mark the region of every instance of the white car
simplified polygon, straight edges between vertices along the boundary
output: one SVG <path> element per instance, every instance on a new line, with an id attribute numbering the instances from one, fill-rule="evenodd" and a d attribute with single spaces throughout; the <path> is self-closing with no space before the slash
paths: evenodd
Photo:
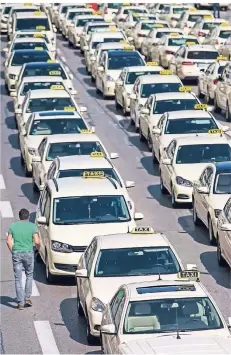
<path id="1" fill-rule="evenodd" d="M 69 28 L 72 24 L 72 22 L 76 16 L 87 15 L 92 15 L 94 11 L 92 10 L 94 9 L 90 8 L 83 7 L 81 8 L 70 8 L 65 15 L 65 16 L 61 21 L 60 26 L 60 30 L 65 38 L 67 38 L 67 36 Z"/>
<path id="2" fill-rule="evenodd" d="M 217 226 L 217 260 L 219 265 L 221 266 L 225 266 L 228 264 L 231 269 L 231 214 L 231 197 L 229 197 L 228 201 L 219 215 Z"/>
<path id="3" fill-rule="evenodd" d="M 159 19 L 167 21 L 170 25 L 171 27 L 175 27 L 179 20 L 182 14 L 189 9 L 192 5 L 192 4 L 175 4 L 171 5 L 164 5 L 164 7 L 159 15 Z"/>
<path id="4" fill-rule="evenodd" d="M 182 14 L 178 21 L 176 25 L 176 28 L 180 28 L 183 29 L 184 33 L 185 34 L 189 34 L 189 33 L 191 29 L 199 18 L 200 19 L 204 18 L 204 16 L 207 16 L 207 20 L 208 18 L 212 19 L 214 18 L 213 14 L 211 12 L 207 10 L 196 10 L 194 7 L 183 13 Z"/>
<path id="5" fill-rule="evenodd" d="M 12 6 L 10 10 L 8 19 L 7 23 L 7 27 L 8 37 L 9 35 L 9 34 L 12 30 L 12 22 L 14 14 L 19 13 L 29 13 L 36 12 L 36 11 L 40 12 L 40 6 L 33 5 L 31 2 L 30 5 L 21 5 L 15 4 L 15 6 Z"/>
<path id="6" fill-rule="evenodd" d="M 151 33 L 153 33 L 154 32 L 149 32 L 155 28 L 167 28 L 169 27 L 168 23 L 163 21 L 153 20 L 145 19 L 147 20 L 143 20 L 136 23 L 135 27 L 134 27 L 129 35 L 133 38 L 133 42 L 135 46 L 137 49 L 141 49 L 142 45 L 143 42 L 151 38 Z M 150 33 L 150 37 L 147 39 L 147 35 L 148 37 Z"/>
<path id="7" fill-rule="evenodd" d="M 129 233 L 123 234 L 114 234 L 95 237 L 80 259 L 78 264 L 76 273 L 77 295 L 77 307 L 79 315 L 84 315 L 87 321 L 87 338 L 89 343 L 93 343 L 96 338 L 100 336 L 100 328 L 102 320 L 102 314 L 105 310 L 107 305 L 110 301 L 120 285 L 135 282 L 151 282 L 160 275 L 161 279 L 166 280 L 173 280 L 177 278 L 177 273 L 184 269 L 181 260 L 167 239 L 163 234 L 156 232 L 150 227 L 138 227 Z M 93 250 L 91 258 L 92 262 L 87 262 L 90 249 Z"/>
<path id="8" fill-rule="evenodd" d="M 224 68 L 221 75 L 218 80 L 215 93 L 214 96 L 214 110 L 216 113 L 220 113 L 223 109 L 225 111 L 226 119 L 227 121 L 231 120 L 231 62 L 228 62 L 228 63 Z"/>
<path id="9" fill-rule="evenodd" d="M 225 22 L 227 23 L 222 23 L 220 26 L 215 28 L 211 30 L 205 38 L 204 40 L 204 44 L 209 45 L 213 45 L 219 50 L 220 48 L 230 36 L 231 34 L 231 27 L 230 23 Z"/>
<path id="10" fill-rule="evenodd" d="M 12 38 L 12 40 L 8 42 L 8 48 L 10 47 L 13 42 L 17 39 L 22 39 L 31 38 L 32 40 L 37 38 L 40 39 L 44 39 L 47 45 L 49 51 L 54 53 L 55 55 L 56 53 L 56 45 L 50 40 L 49 39 L 46 34 L 46 31 L 36 30 L 32 31 L 17 31 Z"/>
<path id="11" fill-rule="evenodd" d="M 129 13 L 137 13 L 142 14 L 149 13 L 148 9 L 144 6 L 138 5 L 140 6 L 124 6 L 120 7 L 120 8 L 116 15 L 113 19 L 117 24 L 119 27 L 120 23 L 121 22 L 125 22 L 126 18 Z"/>
<path id="12" fill-rule="evenodd" d="M 56 111 L 50 111 L 45 112 L 40 112 L 31 114 L 26 123 L 23 123 L 19 128 L 19 137 L 21 153 L 21 162 L 24 168 L 25 176 L 31 176 L 32 168 L 32 160 L 40 143 L 46 136 L 55 135 L 59 135 L 74 134 L 83 132 L 83 130 L 89 130 L 88 125 L 80 114 L 76 112 Z M 36 187 L 40 188 L 41 187 L 34 184 L 33 187 L 36 188 Z"/>
<path id="13" fill-rule="evenodd" d="M 25 122 L 26 123 L 28 119 L 31 114 L 37 112 L 54 111 L 58 111 L 62 110 L 72 112 L 76 111 L 79 112 L 85 112 L 87 111 L 86 107 L 79 107 L 77 103 L 69 92 L 63 89 L 52 88 L 52 89 L 35 90 L 27 92 L 22 105 L 15 111 L 18 127 Z"/>
<path id="14" fill-rule="evenodd" d="M 231 59 L 231 34 L 227 39 L 224 44 L 220 46 L 219 51 L 220 55 L 223 56 L 227 57 L 230 61 Z"/>
<path id="15" fill-rule="evenodd" d="M 82 8 L 84 5 L 83 3 L 78 5 L 77 3 L 60 3 L 58 8 L 55 10 L 54 15 L 53 22 L 56 27 L 56 28 L 60 30 L 61 26 L 61 23 L 63 19 L 64 19 L 66 14 L 69 9 L 72 9 L 80 7 Z"/>
<path id="16" fill-rule="evenodd" d="M 8 49 L 7 47 L 3 49 L 3 51 L 5 54 L 6 58 L 10 56 L 13 51 L 18 50 L 23 50 L 28 49 L 28 50 L 32 49 L 37 50 L 45 50 L 49 51 L 49 49 L 46 42 L 43 38 L 18 38 L 11 42 L 11 44 Z M 50 52 L 52 53 L 51 54 L 55 57 L 55 53 Z"/>
<path id="17" fill-rule="evenodd" d="M 211 30 L 215 28 L 220 26 L 223 22 L 224 24 L 226 20 L 218 18 L 210 18 L 210 16 L 209 16 L 208 20 L 205 15 L 204 18 L 202 18 L 198 19 L 190 31 L 189 34 L 196 36 L 200 41 L 201 45 L 204 42 L 205 38 Z"/>
<path id="18" fill-rule="evenodd" d="M 231 153 L 231 147 L 229 142 L 226 137 L 220 134 L 220 130 L 211 130 L 211 133 L 215 132 L 215 134 L 211 134 L 211 137 L 199 137 L 195 135 L 195 137 L 180 137 L 172 140 L 171 142 L 163 153 L 160 162 L 160 188 L 162 193 L 170 192 L 171 197 L 171 203 L 174 208 L 181 204 L 188 204 L 192 203 L 193 182 L 197 180 L 204 169 L 210 162 L 223 162 L 230 161 Z"/>
<path id="19" fill-rule="evenodd" d="M 46 50 L 29 50 L 23 49 L 25 50 L 19 50 L 13 51 L 9 58 L 6 59 L 5 64 L 5 70 L 4 75 L 5 79 L 5 83 L 9 92 L 17 90 L 16 89 L 16 80 L 18 76 L 23 65 L 27 63 L 34 62 L 46 62 L 53 59 L 51 53 Z"/>
<path id="20" fill-rule="evenodd" d="M 128 37 L 132 37 L 131 39 L 132 41 L 133 36 L 133 32 L 135 28 L 136 24 L 142 21 L 149 20 L 147 21 L 152 21 L 156 20 L 156 15 L 152 14 L 147 14 L 133 13 L 129 13 L 126 18 L 124 22 L 120 24 L 120 27 L 123 28 L 123 29 Z"/>
<path id="21" fill-rule="evenodd" d="M 102 10 L 102 14 L 106 20 L 107 19 L 112 20 L 113 18 L 118 12 L 121 6 L 121 3 L 113 2 L 115 3 L 104 3 L 103 6 Z"/>
<path id="22" fill-rule="evenodd" d="M 121 285 L 111 300 L 106 306 L 106 310 L 103 313 L 103 318 L 101 328 L 101 342 L 102 352 L 106 354 L 119 354 L 119 347 L 129 341 L 146 339 L 149 335 L 158 345 L 158 352 L 172 354 L 172 349 L 176 350 L 179 354 L 180 340 L 185 339 L 185 334 L 188 334 L 187 339 L 189 341 L 191 335 L 200 337 L 209 336 L 230 338 L 230 332 L 231 318 L 228 325 L 223 317 L 221 312 L 209 293 L 201 283 L 196 281 L 192 281 L 186 276 L 191 275 L 199 276 L 198 271 L 181 271 L 179 276 L 181 280 L 170 281 L 164 280 L 155 280 L 147 282 L 139 282 Z M 188 346 L 181 349 L 182 353 L 189 350 Z M 172 347 L 170 353 L 168 346 L 172 342 Z M 148 346 L 149 354 L 152 349 Z M 140 352 L 146 350 L 141 348 Z M 111 340 L 113 335 L 113 343 Z M 164 346 L 161 350 L 161 345 Z"/>
<path id="23" fill-rule="evenodd" d="M 4 4 L 2 8 L 2 10 L 0 14 L 1 15 L 0 22 L 0 30 L 1 34 L 7 34 L 7 26 L 9 15 L 9 13 L 12 7 L 15 6 L 15 3 L 11 3 L 7 4 Z"/>
<path id="24" fill-rule="evenodd" d="M 110 96 L 115 97 L 115 83 L 124 67 L 140 66 L 144 66 L 145 62 L 139 52 L 134 50 L 134 46 L 130 46 L 125 44 L 122 50 L 114 50 L 103 53 L 101 57 L 99 62 L 99 66 L 96 74 L 96 88 L 97 92 L 102 92 L 104 98 Z"/>
<path id="25" fill-rule="evenodd" d="M 173 75 L 171 71 L 165 70 L 161 70 L 160 74 L 144 76 L 141 76 L 137 78 L 134 84 L 132 92 L 130 95 L 130 109 L 131 123 L 135 125 L 136 132 L 140 131 L 139 130 L 140 113 L 149 97 L 152 94 L 163 93 L 178 92 L 180 87 L 184 86 L 181 81 L 177 76 Z"/>
<path id="26" fill-rule="evenodd" d="M 206 102 L 209 104 L 213 103 L 214 98 L 218 81 L 223 72 L 224 68 L 228 62 L 227 57 L 218 56 L 217 61 L 209 65 L 205 71 L 201 73 L 201 74 L 198 79 L 198 95 L 201 99 L 205 97 Z"/>
<path id="27" fill-rule="evenodd" d="M 216 61 L 217 57 L 219 57 L 219 53 L 214 46 L 198 45 L 191 44 L 186 42 L 186 44 L 179 48 L 171 59 L 170 62 L 169 67 L 173 72 L 175 74 L 179 76 L 181 80 L 197 80 L 201 73 L 207 69 L 208 65 Z"/>
<path id="28" fill-rule="evenodd" d="M 211 245 L 216 245 L 217 241 L 217 224 L 218 218 L 224 207 L 231 193 L 231 162 L 226 162 L 224 163 L 210 163 L 204 170 L 197 181 L 193 184 L 193 220 L 195 225 L 200 225 L 201 221 L 208 229 L 209 239 Z"/>
<path id="29" fill-rule="evenodd" d="M 192 42 L 195 44 L 199 44 L 198 40 L 194 36 L 186 35 L 188 36 L 184 35 L 183 36 L 177 33 L 171 33 L 173 34 L 168 34 L 163 36 L 159 41 L 157 45 L 158 46 L 153 46 L 153 49 L 152 49 L 150 54 L 151 60 L 156 61 L 165 68 L 168 68 L 171 60 L 174 55 L 179 48 L 181 46 L 186 44 L 186 42 Z"/>
<path id="30" fill-rule="evenodd" d="M 67 36 L 68 42 L 76 47 L 80 47 L 80 39 L 81 35 L 83 32 L 84 27 L 86 23 L 96 23 L 101 22 L 103 21 L 103 17 L 99 15 L 91 15 L 87 14 L 89 15 L 77 15 L 73 20 L 72 24 L 68 27 Z"/>

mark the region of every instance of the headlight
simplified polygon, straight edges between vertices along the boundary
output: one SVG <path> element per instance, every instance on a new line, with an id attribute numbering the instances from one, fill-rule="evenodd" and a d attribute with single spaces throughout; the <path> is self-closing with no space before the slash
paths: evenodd
<path id="1" fill-rule="evenodd" d="M 95 311 L 99 312 L 103 312 L 105 310 L 105 306 L 102 301 L 101 301 L 97 298 L 93 297 L 91 304 L 91 308 Z"/>
<path id="2" fill-rule="evenodd" d="M 68 253 L 72 253 L 73 251 L 72 247 L 69 245 L 65 243 L 63 243 L 56 241 L 52 241 L 52 250 L 57 251 L 55 252 Z"/>
<path id="3" fill-rule="evenodd" d="M 143 107 L 143 104 L 139 104 L 138 108 L 140 111 Z"/>
<path id="4" fill-rule="evenodd" d="M 131 94 L 129 93 L 127 93 L 127 97 L 130 97 Z"/>
<path id="5" fill-rule="evenodd" d="M 36 149 L 34 148 L 28 147 L 28 150 L 29 154 L 34 156 L 36 152 Z"/>
<path id="6" fill-rule="evenodd" d="M 183 178 L 179 176 L 177 176 L 176 179 L 176 183 L 179 185 L 187 187 L 192 187 L 192 182 L 190 182 L 190 181 Z"/>
<path id="7" fill-rule="evenodd" d="M 219 209 L 215 209 L 214 212 L 216 218 L 218 218 L 220 214 L 220 213 L 223 211 Z"/>
<path id="8" fill-rule="evenodd" d="M 114 79 L 109 75 L 106 76 L 106 81 L 109 81 L 114 82 Z"/>
<path id="9" fill-rule="evenodd" d="M 9 74 L 9 78 L 13 80 L 14 79 L 16 78 L 16 75 L 12 74 Z"/>

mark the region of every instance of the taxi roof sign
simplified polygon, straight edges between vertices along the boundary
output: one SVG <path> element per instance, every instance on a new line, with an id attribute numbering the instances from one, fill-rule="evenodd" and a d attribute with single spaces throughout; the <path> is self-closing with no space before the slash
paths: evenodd
<path id="1" fill-rule="evenodd" d="M 195 104 L 194 107 L 194 109 L 202 109 L 203 110 L 208 108 L 208 105 L 206 104 Z"/>
<path id="2" fill-rule="evenodd" d="M 32 36 L 36 38 L 42 38 L 46 36 L 42 33 L 36 33 Z"/>
<path id="3" fill-rule="evenodd" d="M 22 5 L 27 6 L 32 6 L 34 4 L 30 3 L 25 3 Z"/>
<path id="4" fill-rule="evenodd" d="M 187 10 L 192 11 L 197 11 L 197 9 L 195 8 L 190 8 Z"/>
<path id="5" fill-rule="evenodd" d="M 181 86 L 183 87 L 179 87 L 179 92 L 191 92 L 192 88 L 193 87 L 185 86 Z"/>
<path id="6" fill-rule="evenodd" d="M 225 23 L 221 23 L 220 26 L 221 27 L 230 27 L 230 24 L 227 22 L 223 22 Z"/>
<path id="7" fill-rule="evenodd" d="M 186 45 L 195 45 L 197 43 L 192 41 L 188 41 L 187 40 Z"/>
<path id="8" fill-rule="evenodd" d="M 100 11 L 95 11 L 94 10 L 93 15 L 99 15 L 103 13 Z"/>
<path id="9" fill-rule="evenodd" d="M 123 49 L 126 50 L 134 50 L 135 48 L 135 47 L 131 45 L 126 45 L 128 46 L 124 46 Z"/>
<path id="10" fill-rule="evenodd" d="M 47 62 L 54 63 L 56 63 L 56 60 L 48 59 Z"/>
<path id="11" fill-rule="evenodd" d="M 35 47 L 34 50 L 43 50 L 43 47 Z"/>
<path id="12" fill-rule="evenodd" d="M 175 32 L 177 33 L 170 33 L 171 38 L 172 37 L 176 37 L 180 36 L 179 33 Z"/>
<path id="13" fill-rule="evenodd" d="M 214 18 L 210 15 L 204 15 L 203 18 L 206 19 L 212 19 Z"/>
<path id="14" fill-rule="evenodd" d="M 93 152 L 89 155 L 92 157 L 97 158 L 95 157 L 99 158 L 104 157 L 104 154 L 101 152 Z"/>
<path id="15" fill-rule="evenodd" d="M 64 111 L 72 111 L 70 112 L 76 111 L 75 107 L 64 107 Z"/>
<path id="16" fill-rule="evenodd" d="M 83 173 L 83 177 L 86 178 L 104 178 L 105 176 L 104 171 L 84 171 Z"/>
<path id="17" fill-rule="evenodd" d="M 33 14 L 36 16 L 37 16 L 44 14 L 40 11 L 35 11 Z"/>
<path id="18" fill-rule="evenodd" d="M 158 28 L 163 28 L 165 26 L 162 24 L 153 24 L 153 27 Z"/>
<path id="19" fill-rule="evenodd" d="M 208 134 L 223 134 L 224 133 L 222 129 L 212 129 L 208 131 Z"/>
<path id="20" fill-rule="evenodd" d="M 147 66 L 158 66 L 158 62 L 147 62 L 147 64 L 146 62 Z"/>
<path id="21" fill-rule="evenodd" d="M 47 28 L 45 26 L 41 25 L 37 26 L 36 25 L 36 30 L 44 30 Z"/>
<path id="22" fill-rule="evenodd" d="M 93 133 L 92 130 L 83 129 L 79 132 L 82 134 L 92 134 Z"/>
<path id="23" fill-rule="evenodd" d="M 61 85 L 53 85 L 49 88 L 52 90 L 64 90 L 64 87 Z"/>
<path id="24" fill-rule="evenodd" d="M 49 74 L 51 76 L 60 76 L 61 75 L 61 71 L 50 71 Z"/>
<path id="25" fill-rule="evenodd" d="M 160 73 L 160 75 L 172 75 L 173 73 L 173 71 L 171 70 L 161 70 Z"/>
<path id="26" fill-rule="evenodd" d="M 120 44 L 124 44 L 128 42 L 125 40 L 120 40 L 119 42 Z"/>
<path id="27" fill-rule="evenodd" d="M 122 3 L 122 6 L 130 6 L 132 4 L 130 3 Z"/>
<path id="28" fill-rule="evenodd" d="M 218 61 L 222 60 L 227 61 L 228 61 L 228 57 L 223 56 L 219 56 L 215 59 Z"/>
<path id="29" fill-rule="evenodd" d="M 180 279 L 184 279 L 190 281 L 188 280 L 195 281 L 200 281 L 200 272 L 196 270 L 184 270 L 180 272 L 179 272 L 177 276 L 179 280 Z"/>
<path id="30" fill-rule="evenodd" d="M 154 231 L 152 227 L 137 227 L 133 228 L 130 232 L 132 234 L 154 234 Z"/>

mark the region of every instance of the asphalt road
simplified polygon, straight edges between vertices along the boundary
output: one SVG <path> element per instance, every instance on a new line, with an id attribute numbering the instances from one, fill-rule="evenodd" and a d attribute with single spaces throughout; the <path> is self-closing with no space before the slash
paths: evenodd
<path id="1" fill-rule="evenodd" d="M 34 194 L 30 178 L 26 178 L 20 163 L 20 155 L 17 131 L 15 127 L 12 99 L 7 95 L 4 85 L 3 72 L 1 72 L 1 169 L 0 182 L 1 196 L 0 209 L 2 213 L 1 224 L 1 324 L 0 339 L 1 353 L 15 354 L 68 353 L 74 354 L 87 353 L 99 353 L 99 346 L 89 347 L 86 340 L 85 331 L 85 322 L 77 316 L 76 307 L 76 292 L 74 281 L 70 279 L 59 279 L 55 285 L 46 284 L 44 265 L 36 263 L 34 276 L 33 295 L 33 307 L 20 312 L 16 309 L 14 283 L 10 253 L 6 246 L 6 233 L 9 225 L 17 216 L 19 208 L 26 207 L 31 213 L 31 220 L 34 219 L 38 195 Z M 138 136 L 130 125 L 128 118 L 124 118 L 121 113 L 116 112 L 113 100 L 104 100 L 101 96 L 96 94 L 95 87 L 86 73 L 83 58 L 78 50 L 70 49 L 59 34 L 57 43 L 60 50 L 60 56 L 66 58 L 69 67 L 74 75 L 74 84 L 79 93 L 77 102 L 87 106 L 88 110 L 87 118 L 90 124 L 96 126 L 96 133 L 102 140 L 109 152 L 119 152 L 119 159 L 114 161 L 124 180 L 134 180 L 136 184 L 135 188 L 131 190 L 131 195 L 136 204 L 137 211 L 144 213 L 145 217 L 141 224 L 150 225 L 156 230 L 163 231 L 181 256 L 183 263 L 196 263 L 201 273 L 202 281 L 214 298 L 226 319 L 231 315 L 231 271 L 227 268 L 220 268 L 217 263 L 216 256 L 216 248 L 209 245 L 208 234 L 204 227 L 195 228 L 193 223 L 191 210 L 181 208 L 172 210 L 170 198 L 160 194 L 158 166 L 154 167 L 152 163 L 152 159 L 145 143 L 140 143 Z M 1 49 L 7 45 L 3 37 L 1 44 Z M 219 120 L 223 121 L 223 116 L 217 116 Z"/>

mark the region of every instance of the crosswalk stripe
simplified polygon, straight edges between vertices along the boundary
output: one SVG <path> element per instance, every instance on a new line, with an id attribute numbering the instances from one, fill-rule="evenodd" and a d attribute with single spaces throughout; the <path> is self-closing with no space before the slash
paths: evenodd
<path id="1" fill-rule="evenodd" d="M 34 297 L 40 296 L 40 294 L 36 285 L 35 281 L 33 279 L 32 284 L 32 292 L 31 296 Z M 24 286 L 26 281 L 26 276 L 24 270 L 22 273 L 22 282 Z"/>
<path id="2" fill-rule="evenodd" d="M 38 339 L 42 350 L 42 354 L 60 354 L 56 343 L 54 337 L 49 321 L 34 321 L 34 324 Z"/>
<path id="3" fill-rule="evenodd" d="M 0 212 L 2 216 L 2 218 L 13 218 L 14 216 L 13 211 L 11 205 L 12 204 L 8 201 L 0 201 Z"/>
<path id="4" fill-rule="evenodd" d="M 5 189 L 6 189 L 6 188 L 4 180 L 3 175 L 0 174 L 0 190 Z"/>

